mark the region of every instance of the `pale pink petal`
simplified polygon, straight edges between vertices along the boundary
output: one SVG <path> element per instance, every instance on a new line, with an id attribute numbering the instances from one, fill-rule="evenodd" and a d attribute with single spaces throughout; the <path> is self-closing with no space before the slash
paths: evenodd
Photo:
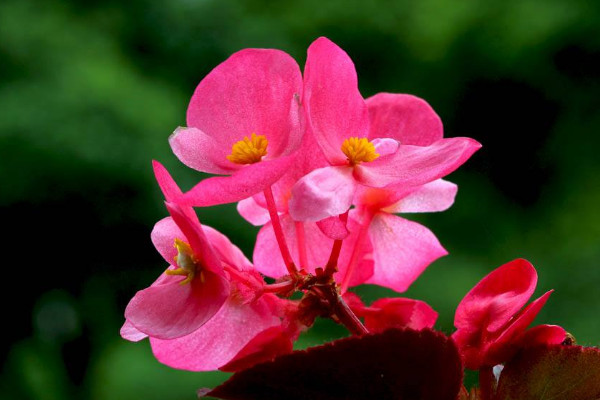
<path id="1" fill-rule="evenodd" d="M 382 332 L 387 329 L 394 328 L 408 328 L 418 330 L 426 328 L 432 328 L 437 319 L 438 315 L 428 304 L 422 301 L 405 298 L 383 298 L 374 302 L 364 313 L 365 325 L 371 333 Z"/>
<path id="2" fill-rule="evenodd" d="M 225 159 L 230 154 L 232 145 L 252 133 L 266 136 L 269 142 L 266 159 L 274 158 L 291 152 L 299 145 L 303 132 L 302 116 L 299 101 L 302 95 L 302 77 L 298 66 L 294 59 L 282 51 L 267 49 L 245 49 L 234 54 L 210 72 L 198 85 L 190 102 L 187 113 L 187 123 L 189 127 L 197 128 L 218 143 L 218 152 L 210 157 Z M 198 148 L 197 152 L 203 152 L 204 148 Z"/>
<path id="3" fill-rule="evenodd" d="M 422 146 L 429 146 L 443 137 L 443 128 L 441 120 L 429 104 L 422 99 L 411 95 L 403 94 L 379 93 L 365 100 L 368 108 L 371 125 L 369 139 L 382 137 L 396 139 L 402 144 Z"/>
<path id="4" fill-rule="evenodd" d="M 353 62 L 343 50 L 326 38 L 322 37 L 313 42 L 309 48 L 304 74 L 304 95 L 303 102 L 316 139 L 330 163 L 337 165 L 346 163 L 346 157 L 341 150 L 341 146 L 344 140 L 350 137 L 367 137 L 369 129 L 369 120 L 367 107 L 358 89 L 357 78 Z"/>
<path id="5" fill-rule="evenodd" d="M 278 278 L 288 274 L 285 264 L 281 255 L 271 222 L 267 222 L 260 230 L 257 236 L 253 256 L 253 262 L 256 269 L 261 273 L 269 277 Z M 290 233 L 290 228 L 287 223 L 287 219 L 282 218 L 284 233 Z"/>
<path id="6" fill-rule="evenodd" d="M 373 248 L 375 265 L 373 276 L 366 282 L 390 288 L 399 292 L 405 291 L 427 266 L 440 257 L 447 254 L 446 250 L 442 247 L 433 233 L 423 226 L 414 222 L 390 214 L 378 213 L 370 224 L 369 234 Z"/>
<path id="7" fill-rule="evenodd" d="M 258 334 L 268 328 L 280 324 L 280 320 L 272 314 L 269 305 L 265 302 L 260 300 L 251 304 L 241 304 L 231 297 L 216 315 L 200 328 L 188 335 L 172 340 L 162 340 L 150 337 L 150 341 L 154 355 L 161 362 L 174 368 L 196 371 L 206 371 L 215 370 L 227 364 Z"/>
<path id="8" fill-rule="evenodd" d="M 285 173 L 294 160 L 294 155 L 267 161 L 262 161 L 248 165 L 228 177 L 214 177 L 203 180 L 195 186 L 182 197 L 179 202 L 185 205 L 204 207 L 235 202 L 248 198 L 257 193 L 261 192 L 274 183 Z"/>
<path id="9" fill-rule="evenodd" d="M 272 360 L 276 357 L 280 355 L 291 353 L 293 349 L 293 344 L 292 339 L 282 326 L 273 326 L 261 332 L 256 336 L 228 363 L 220 368 L 221 371 L 230 372 L 239 371 L 250 367 L 256 364 Z"/>
<path id="10" fill-rule="evenodd" d="M 296 183 L 292 190 L 292 196 L 289 202 L 289 212 L 293 219 L 297 221 L 318 221 L 331 216 L 336 216 L 345 212 L 349 209 L 357 186 L 352 174 L 352 168 L 348 166 L 342 166 L 338 167 L 327 167 L 318 169 L 305 176 Z"/>
<path id="11" fill-rule="evenodd" d="M 481 280 L 463 299 L 457 307 L 454 324 L 457 329 L 471 332 L 488 330 L 486 331 L 493 332 L 502 327 L 514 315 L 522 308 L 534 292 L 537 282 L 537 274 L 535 268 L 527 261 L 523 259 L 516 259 L 497 268 Z"/>
<path id="12" fill-rule="evenodd" d="M 397 202 L 383 209 L 383 211 L 390 213 L 405 213 L 428 212 L 437 212 L 446 210 L 453 204 L 458 188 L 456 184 L 441 179 L 436 180 L 419 187 L 415 190 L 402 198 Z M 399 186 L 393 185 L 382 190 L 393 192 L 388 198 L 393 198 L 397 193 L 401 196 L 405 193 L 406 189 L 404 185 Z"/>
<path id="13" fill-rule="evenodd" d="M 166 217 L 156 223 L 151 233 L 151 239 L 155 247 L 167 262 L 169 264 L 173 264 L 174 260 L 177 255 L 177 250 L 174 242 L 176 238 L 187 242 L 187 240 L 179 228 L 171 217 Z"/>
<path id="14" fill-rule="evenodd" d="M 253 196 L 249 198 L 242 200 L 237 203 L 237 210 L 242 217 L 250 223 L 255 226 L 261 226 L 268 222 L 270 219 L 269 213 L 267 209 L 259 205 Z"/>
<path id="15" fill-rule="evenodd" d="M 350 287 L 361 285 L 374 275 L 373 247 L 368 234 L 369 228 L 370 218 L 366 218 L 356 209 L 350 210 L 347 227 L 351 234 L 345 239 L 341 249 L 340 256 L 338 262 L 338 271 L 334 276 L 336 282 L 341 283 L 343 291 Z M 352 274 L 347 278 L 345 275 Z"/>
<path id="16" fill-rule="evenodd" d="M 386 155 L 393 154 L 397 151 L 400 144 L 397 140 L 389 138 L 374 138 L 371 142 L 375 148 L 376 153 L 381 157 Z"/>
<path id="17" fill-rule="evenodd" d="M 120 335 L 125 339 L 133 342 L 137 342 L 144 339 L 149 336 L 137 330 L 127 319 L 120 330 Z"/>
<path id="18" fill-rule="evenodd" d="M 355 167 L 355 177 L 362 184 L 374 187 L 382 187 L 393 184 L 401 184 L 413 186 L 422 185 L 440 178 L 452 172 L 465 162 L 481 145 L 475 140 L 468 138 L 450 138 L 440 140 L 427 147 L 422 147 L 410 145 L 400 145 L 398 151 L 391 155 L 380 157 L 374 161 L 361 164 Z"/>
<path id="19" fill-rule="evenodd" d="M 231 145 L 227 146 L 207 135 L 197 128 L 192 128 L 178 127 L 169 138 L 169 143 L 173 152 L 179 159 L 184 164 L 193 169 L 203 172 L 217 174 L 228 175 L 243 167 L 243 165 L 230 162 L 226 157 L 232 152 Z M 242 140 L 244 135 L 242 134 L 238 140 Z"/>
<path id="20" fill-rule="evenodd" d="M 349 234 L 346 224 L 337 216 L 333 216 L 335 217 L 330 217 L 317 222 L 317 225 L 323 234 L 332 239 L 337 240 L 342 240 L 346 238 Z"/>
<path id="21" fill-rule="evenodd" d="M 171 339 L 190 334 L 208 321 L 219 311 L 229 294 L 229 284 L 224 278 L 209 271 L 203 271 L 201 276 L 197 276 L 188 284 L 181 285 L 184 276 L 171 276 L 164 284 L 153 286 L 137 292 L 125 310 L 125 317 L 135 328 L 151 337 L 166 339 Z"/>
<path id="22" fill-rule="evenodd" d="M 203 225 L 203 229 L 207 239 L 218 256 L 221 261 L 239 270 L 249 270 L 253 268 L 252 264 L 238 247 L 231 243 L 231 241 L 223 234 L 211 227 Z"/>

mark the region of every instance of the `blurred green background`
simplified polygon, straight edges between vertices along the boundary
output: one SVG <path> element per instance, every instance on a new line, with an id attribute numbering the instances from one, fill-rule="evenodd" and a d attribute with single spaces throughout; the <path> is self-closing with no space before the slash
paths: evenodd
<path id="1" fill-rule="evenodd" d="M 146 287 L 166 267 L 148 239 L 152 225 L 166 214 L 151 172 L 151 159 L 161 160 L 186 190 L 203 176 L 181 165 L 169 150 L 167 139 L 176 126 L 185 124 L 185 109 L 195 87 L 205 74 L 235 51 L 247 47 L 273 47 L 289 52 L 303 66 L 307 47 L 317 36 L 326 35 L 347 51 L 356 63 L 361 91 L 365 97 L 380 91 L 411 93 L 427 99 L 444 120 L 446 136 L 471 136 L 484 144 L 483 149 L 449 179 L 460 185 L 456 204 L 445 213 L 407 216 L 427 224 L 451 253 L 431 266 L 405 295 L 427 301 L 441 314 L 437 327 L 450 334 L 454 309 L 464 294 L 490 270 L 516 257 L 526 257 L 539 271 L 538 295 L 551 288 L 556 290 L 537 320 L 565 326 L 583 344 L 600 344 L 600 181 L 600 2 L 589 0 L 422 1 L 306 1 L 285 2 L 226 0 L 39 1 L 3 0 L 0 5 L 0 212 L 4 229 L 2 302 L 4 314 L 0 396 L 4 399 L 194 399 L 196 388 L 218 384 L 226 374 L 174 371 L 155 362 L 147 342 L 129 343 L 118 337 L 125 306 L 136 290 Z M 224 232 L 250 256 L 256 229 L 242 221 L 233 205 L 199 210 L 202 220 Z M 303 347 L 344 335 L 344 330 L 323 321 L 298 343 Z M 358 290 L 368 301 L 392 293 L 388 291 L 367 287 Z"/>

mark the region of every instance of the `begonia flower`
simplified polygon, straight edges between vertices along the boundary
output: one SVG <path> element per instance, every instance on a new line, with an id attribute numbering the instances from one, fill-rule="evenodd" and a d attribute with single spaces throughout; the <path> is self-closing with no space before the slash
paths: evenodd
<path id="1" fill-rule="evenodd" d="M 175 368 L 199 371 L 218 369 L 237 359 L 244 358 L 237 363 L 242 366 L 272 358 L 279 353 L 291 351 L 291 344 L 297 337 L 300 328 L 285 320 L 287 302 L 269 293 L 263 293 L 264 281 L 239 249 L 232 244 L 224 235 L 209 227 L 201 225 L 191 207 L 181 207 L 167 201 L 167 207 L 172 216 L 158 222 L 151 235 L 153 243 L 167 262 L 176 264 L 170 267 L 147 289 L 138 292 L 126 309 L 126 321 L 121 330 L 121 334 L 126 340 L 137 341 L 149 337 L 154 354 L 159 361 Z M 164 167 L 155 161 L 154 166 L 156 178 L 167 200 L 178 196 L 182 193 Z M 275 344 L 267 343 L 264 332 L 271 332 L 272 328 L 281 331 Z M 267 349 L 259 348 L 252 343 L 259 343 Z M 217 275 L 220 280 L 215 283 L 213 275 Z M 210 270 L 205 269 L 205 265 L 210 265 Z M 252 359 L 248 359 L 248 353 L 252 355 Z"/>
<path id="2" fill-rule="evenodd" d="M 293 161 L 292 154 L 300 143 L 304 128 L 302 112 L 299 101 L 302 91 L 302 77 L 297 63 L 287 54 L 279 50 L 265 49 L 245 49 L 234 54 L 210 72 L 198 85 L 191 99 L 187 112 L 187 127 L 177 129 L 169 140 L 175 155 L 186 165 L 199 171 L 228 176 L 205 179 L 189 191 L 180 202 L 196 206 L 207 206 L 238 201 L 266 189 L 282 176 Z"/>
<path id="3" fill-rule="evenodd" d="M 439 118 L 425 102 L 412 96 L 387 94 L 377 95 L 365 102 L 358 89 L 356 71 L 350 58 L 343 50 L 326 38 L 319 38 L 309 46 L 305 70 L 303 102 L 309 125 L 330 165 L 312 172 L 303 178 L 295 185 L 290 202 L 290 213 L 295 220 L 316 221 L 346 212 L 350 206 L 358 185 L 373 187 L 384 187 L 394 183 L 408 186 L 419 186 L 445 176 L 463 164 L 481 145 L 470 138 L 443 138 L 442 126 Z"/>
<path id="4" fill-rule="evenodd" d="M 523 307 L 535 290 L 537 279 L 536 269 L 525 259 L 517 259 L 499 267 L 481 280 L 463 299 L 457 307 L 454 323 L 457 330 L 452 336 L 462 355 L 466 368 L 472 369 L 489 368 L 507 361 L 521 348 L 541 344 L 559 344 L 565 339 L 566 331 L 557 325 L 540 325 L 527 330 L 548 299 L 552 291 L 547 292 L 524 308 Z"/>

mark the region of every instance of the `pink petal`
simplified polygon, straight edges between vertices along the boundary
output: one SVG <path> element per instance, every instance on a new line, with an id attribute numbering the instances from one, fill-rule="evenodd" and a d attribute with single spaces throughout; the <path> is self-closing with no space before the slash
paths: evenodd
<path id="1" fill-rule="evenodd" d="M 136 329 L 127 319 L 124 324 L 120 330 L 120 335 L 125 339 L 133 342 L 137 342 L 149 336 L 145 334 Z"/>
<path id="2" fill-rule="evenodd" d="M 374 251 L 374 272 L 372 277 L 366 282 L 388 287 L 399 292 L 405 291 L 427 266 L 438 258 L 447 254 L 446 250 L 442 247 L 433 233 L 421 225 L 390 214 L 378 213 L 371 223 L 369 233 Z"/>
<path id="3" fill-rule="evenodd" d="M 164 196 L 167 201 L 173 201 L 179 198 L 182 194 L 180 189 L 171 176 L 167 170 L 159 161 L 153 160 L 152 163 L 155 177 Z"/>
<path id="4" fill-rule="evenodd" d="M 238 247 L 231 243 L 231 241 L 223 234 L 211 227 L 204 225 L 202 226 L 207 239 L 214 251 L 218 256 L 219 260 L 230 266 L 242 271 L 247 270 L 252 270 L 253 268 L 252 264 Z"/>
<path id="5" fill-rule="evenodd" d="M 273 326 L 261 332 L 256 336 L 228 363 L 219 369 L 226 372 L 234 372 L 246 369 L 256 364 L 272 360 L 276 357 L 280 355 L 291 353 L 293 349 L 293 344 L 292 340 L 283 327 L 279 326 Z"/>
<path id="6" fill-rule="evenodd" d="M 260 230 L 257 236 L 253 256 L 254 267 L 261 273 L 269 277 L 278 278 L 288 274 L 285 264 L 281 255 L 271 222 L 267 222 Z M 290 227 L 286 218 L 282 218 L 282 227 L 287 238 L 289 238 L 290 231 Z"/>
<path id="7" fill-rule="evenodd" d="M 542 296 L 530 304 L 524 309 L 511 321 L 507 327 L 503 327 L 501 333 L 491 344 L 486 355 L 486 359 L 489 365 L 493 365 L 507 361 L 518 349 L 518 339 L 526 330 L 546 303 L 552 291 L 548 291 Z"/>
<path id="8" fill-rule="evenodd" d="M 317 225 L 323 234 L 332 239 L 337 240 L 342 240 L 346 238 L 350 233 L 347 228 L 345 223 L 337 216 L 333 216 L 335 217 L 330 217 L 317 222 Z"/>
<path id="9" fill-rule="evenodd" d="M 175 223 L 171 217 L 167 217 L 156 223 L 151 233 L 151 239 L 155 247 L 167 262 L 169 264 L 173 264 L 174 260 L 177 255 L 177 250 L 174 245 L 175 238 L 178 238 L 187 242 L 187 240 L 179 228 Z"/>
<path id="10" fill-rule="evenodd" d="M 298 66 L 294 59 L 282 51 L 267 49 L 245 49 L 234 54 L 214 69 L 200 82 L 193 95 L 187 111 L 187 123 L 189 127 L 197 128 L 218 144 L 204 147 L 207 143 L 204 139 L 196 141 L 198 146 L 188 152 L 206 153 L 212 151 L 211 159 L 226 160 L 226 156 L 231 153 L 232 145 L 252 133 L 266 136 L 269 142 L 267 158 L 271 159 L 291 152 L 299 145 L 303 132 L 299 100 L 302 95 L 302 77 Z"/>
<path id="11" fill-rule="evenodd" d="M 351 59 L 343 50 L 326 38 L 322 37 L 313 42 L 309 48 L 304 74 L 305 78 L 303 102 L 307 111 L 308 117 L 317 141 L 330 163 L 337 165 L 346 163 L 346 158 L 341 149 L 341 145 L 346 138 L 353 137 L 367 137 L 369 129 L 368 109 L 358 89 L 356 72 Z"/>
<path id="12" fill-rule="evenodd" d="M 166 339 L 172 339 L 187 335 L 199 328 L 213 317 L 219 310 L 229 295 L 229 284 L 224 278 L 209 271 L 202 271 L 202 280 L 200 276 L 195 277 L 189 284 L 179 285 L 184 277 L 170 277 L 164 284 L 153 286 L 137 292 L 125 310 L 125 317 L 135 328 L 151 337 Z"/>
<path id="13" fill-rule="evenodd" d="M 370 141 L 375 148 L 376 152 L 380 157 L 395 153 L 399 149 L 400 144 L 397 140 L 389 138 L 376 138 Z"/>
<path id="14" fill-rule="evenodd" d="M 440 118 L 426 101 L 414 96 L 405 94 L 379 93 L 366 100 L 368 108 L 371 126 L 369 138 L 392 138 L 398 140 L 401 144 L 421 146 L 429 146 L 443 137 L 443 126 Z"/>
<path id="15" fill-rule="evenodd" d="M 562 327 L 555 325 L 538 325 L 527 330 L 520 338 L 520 347 L 524 348 L 542 345 L 553 345 L 560 344 L 565 340 L 567 332 Z"/>
<path id="16" fill-rule="evenodd" d="M 500 328 L 515 314 L 521 309 L 534 292 L 537 282 L 537 274 L 535 268 L 527 261 L 523 259 L 516 259 L 497 268 L 481 280 L 463 299 L 457 307 L 454 324 L 457 329 L 469 331 L 486 331 L 493 332 Z"/>
<path id="17" fill-rule="evenodd" d="M 216 315 L 200 328 L 186 336 L 171 340 L 162 340 L 154 338 L 149 338 L 155 357 L 162 363 L 174 368 L 196 371 L 206 371 L 215 370 L 227 364 L 258 334 L 268 328 L 280 324 L 279 318 L 275 317 L 270 311 L 269 305 L 265 302 L 260 300 L 251 304 L 240 304 L 234 298 L 230 298 Z"/>
<path id="18" fill-rule="evenodd" d="M 381 187 L 393 184 L 401 184 L 413 186 L 421 185 L 438 179 L 452 172 L 465 162 L 481 146 L 477 141 L 467 138 L 450 138 L 440 140 L 427 147 L 422 147 L 410 145 L 400 145 L 398 151 L 391 155 L 379 157 L 377 160 L 359 165 L 355 167 L 355 177 L 362 184 L 373 187 Z"/>
<path id="19" fill-rule="evenodd" d="M 228 177 L 214 177 L 203 180 L 195 186 L 182 197 L 179 202 L 185 205 L 204 207 L 235 202 L 248 198 L 257 193 L 261 192 L 274 183 L 282 176 L 293 162 L 294 155 L 267 161 L 262 161 L 248 165 Z"/>
<path id="20" fill-rule="evenodd" d="M 347 226 L 351 234 L 345 239 L 341 249 L 340 256 L 338 262 L 338 271 L 334 276 L 336 282 L 342 283 L 342 292 L 349 287 L 357 286 L 364 283 L 372 277 L 374 272 L 373 247 L 368 235 L 370 218 L 361 215 L 357 209 L 350 210 Z M 347 273 L 351 274 L 350 278 L 346 278 Z M 314 242 L 313 247 L 319 244 Z M 348 279 L 347 284 L 343 284 Z"/>
<path id="21" fill-rule="evenodd" d="M 246 199 L 239 201 L 237 205 L 237 210 L 242 217 L 250 223 L 255 226 L 261 226 L 268 222 L 270 218 L 268 210 L 258 204 L 254 197 L 251 197 Z"/>
<path id="22" fill-rule="evenodd" d="M 339 167 L 328 167 L 317 169 L 305 176 L 296 183 L 292 190 L 292 196 L 289 202 L 289 212 L 293 219 L 297 221 L 318 221 L 331 216 L 336 216 L 345 212 L 349 209 L 356 189 L 356 183 L 352 175 L 352 168 L 348 166 L 341 166 Z"/>
<path id="23" fill-rule="evenodd" d="M 169 143 L 173 152 L 181 162 L 193 169 L 203 172 L 215 174 L 228 175 L 243 167 L 242 165 L 233 163 L 226 158 L 231 152 L 231 146 L 234 142 L 228 147 L 196 128 L 178 127 L 169 138 Z M 237 140 L 243 140 L 243 135 Z"/>
<path id="24" fill-rule="evenodd" d="M 436 180 L 419 187 L 414 191 L 410 193 L 397 202 L 387 207 L 385 207 L 383 211 L 391 213 L 437 212 L 446 210 L 453 204 L 458 188 L 456 184 L 441 179 Z M 382 190 L 393 192 L 397 192 L 401 195 L 405 193 L 406 189 L 404 185 L 400 187 L 393 185 Z M 394 197 L 395 193 L 388 197 Z"/>
<path id="25" fill-rule="evenodd" d="M 387 329 L 394 328 L 408 328 L 418 330 L 426 328 L 432 328 L 437 319 L 438 315 L 428 304 L 422 301 L 405 298 L 383 298 L 374 302 L 368 309 L 369 311 L 365 313 L 365 325 L 371 333 L 382 332 Z"/>

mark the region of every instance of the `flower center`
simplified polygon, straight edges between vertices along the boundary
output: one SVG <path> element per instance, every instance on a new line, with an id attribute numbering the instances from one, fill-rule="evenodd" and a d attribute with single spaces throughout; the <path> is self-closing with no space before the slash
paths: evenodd
<path id="1" fill-rule="evenodd" d="M 252 164 L 261 161 L 262 157 L 267 154 L 268 141 L 264 135 L 257 135 L 252 132 L 250 139 L 246 136 L 241 140 L 233 144 L 231 154 L 227 156 L 227 159 L 232 162 L 238 164 Z"/>
<path id="2" fill-rule="evenodd" d="M 377 153 L 373 144 L 366 138 L 351 137 L 343 141 L 341 148 L 342 152 L 346 155 L 350 165 L 356 165 L 362 162 L 370 162 L 378 158 L 379 154 Z"/>
<path id="3" fill-rule="evenodd" d="M 196 261 L 192 250 L 189 244 L 177 238 L 176 237 L 174 245 L 178 252 L 177 256 L 175 257 L 176 269 L 167 269 L 164 274 L 171 275 L 182 275 L 187 278 L 180 282 L 181 286 L 191 282 L 194 278 L 199 267 Z M 203 280 L 202 272 L 199 273 L 202 280 Z"/>

